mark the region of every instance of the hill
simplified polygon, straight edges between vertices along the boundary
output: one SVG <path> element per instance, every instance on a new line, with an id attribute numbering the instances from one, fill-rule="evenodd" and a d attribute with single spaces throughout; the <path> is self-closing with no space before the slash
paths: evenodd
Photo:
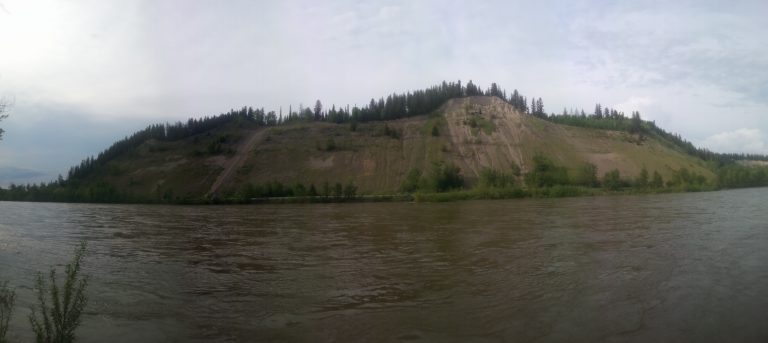
<path id="1" fill-rule="evenodd" d="M 717 162 L 702 157 L 713 153 L 697 150 L 693 154 L 689 143 L 637 118 L 637 129 L 629 129 L 630 119 L 616 113 L 611 120 L 616 129 L 592 128 L 584 123 L 597 122 L 604 127 L 609 114 L 602 120 L 574 117 L 580 125 L 557 124 L 568 117 L 546 116 L 534 102 L 529 112 L 517 92 L 509 99 L 498 90 L 468 92 L 459 84 L 460 96 L 440 91 L 443 101 L 424 108 L 427 114 L 398 115 L 396 110 L 385 120 L 365 120 L 366 112 L 378 107 L 383 117 L 390 102 L 397 102 L 397 95 L 361 109 L 320 111 L 301 110 L 285 118 L 249 108 L 182 124 L 152 126 L 115 144 L 96 158 L 90 158 L 71 170 L 68 176 L 43 186 L 17 186 L 0 194 L 1 198 L 21 200 L 149 202 L 162 201 L 198 201 L 202 199 L 296 195 L 399 194 L 411 176 L 422 186 L 430 171 L 455 169 L 465 189 L 484 183 L 489 175 L 500 175 L 509 179 L 509 184 L 522 189 L 571 183 L 584 168 L 596 179 L 581 186 L 596 186 L 613 171 L 619 184 L 616 188 L 630 186 L 637 180 L 657 173 L 668 187 L 685 184 L 716 185 L 719 179 Z M 535 174 L 562 171 L 561 180 L 543 184 L 530 182 Z M 312 121 L 313 115 L 333 119 Z M 409 92 L 402 102 L 414 101 Z"/>
<path id="2" fill-rule="evenodd" d="M 332 184 L 354 182 L 360 192 L 367 194 L 389 194 L 397 192 L 411 169 L 428 170 L 436 160 L 457 165 L 469 183 L 475 183 L 484 167 L 507 172 L 519 166 L 523 174 L 531 171 L 534 155 L 541 154 L 550 158 L 557 164 L 573 170 L 587 161 L 597 166 L 598 176 L 615 168 L 628 178 L 636 177 L 644 165 L 650 171 L 657 171 L 668 180 L 673 172 L 685 167 L 710 179 L 715 177 L 703 162 L 653 138 L 645 138 L 627 133 L 559 125 L 521 113 L 505 102 L 495 97 L 476 96 L 450 100 L 433 114 L 391 121 L 360 124 L 354 132 L 346 125 L 320 123 L 292 125 L 242 133 L 245 144 L 236 146 L 237 151 L 246 155 L 245 159 L 214 157 L 207 159 L 204 165 L 212 169 L 230 167 L 238 170 L 211 191 L 233 192 L 245 183 L 261 184 L 275 180 L 289 185 L 300 182 L 308 186 L 312 183 L 318 186 L 326 181 Z M 183 159 L 166 161 L 168 168 Z M 182 172 L 182 165 L 169 176 Z"/>

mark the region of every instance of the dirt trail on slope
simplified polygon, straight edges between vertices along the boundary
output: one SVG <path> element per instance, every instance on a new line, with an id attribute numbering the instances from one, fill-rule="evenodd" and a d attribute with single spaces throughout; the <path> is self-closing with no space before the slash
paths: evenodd
<path id="1" fill-rule="evenodd" d="M 263 135 L 266 130 L 250 131 L 245 137 L 241 144 L 238 145 L 234 156 L 226 161 L 224 165 L 224 170 L 219 175 L 212 185 L 207 195 L 216 195 L 222 185 L 228 182 L 239 168 L 241 168 L 248 156 L 248 154 L 256 143 Z"/>

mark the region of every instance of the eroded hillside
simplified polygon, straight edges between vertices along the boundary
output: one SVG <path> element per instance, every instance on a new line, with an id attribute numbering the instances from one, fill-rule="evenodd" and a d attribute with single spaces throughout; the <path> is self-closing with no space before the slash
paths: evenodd
<path id="1" fill-rule="evenodd" d="M 624 132 L 600 130 L 558 125 L 517 111 L 505 101 L 494 97 L 478 96 L 452 99 L 429 115 L 391 121 L 362 123 L 353 128 L 350 124 L 314 123 L 301 123 L 265 128 L 250 127 L 245 123 L 233 123 L 222 128 L 174 142 L 147 141 L 138 148 L 111 161 L 98 178 L 103 182 L 140 197 L 197 197 L 232 194 L 245 185 L 276 181 L 290 185 L 298 183 L 319 188 L 326 183 L 355 183 L 360 194 L 385 194 L 397 192 L 408 172 L 415 168 L 426 170 L 436 161 L 450 162 L 460 167 L 462 175 L 471 183 L 485 167 L 507 172 L 518 165 L 524 173 L 530 169 L 534 154 L 543 154 L 559 164 L 574 169 L 586 162 L 596 164 L 599 175 L 617 168 L 623 177 L 634 178 L 644 165 L 649 172 L 657 171 L 666 179 L 683 167 L 709 178 L 714 177 L 701 161 L 653 137 L 645 137 Z"/>

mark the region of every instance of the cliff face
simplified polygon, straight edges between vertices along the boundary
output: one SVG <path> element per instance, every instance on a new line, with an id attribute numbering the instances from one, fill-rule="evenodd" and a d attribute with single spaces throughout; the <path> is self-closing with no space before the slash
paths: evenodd
<path id="1" fill-rule="evenodd" d="M 531 167 L 533 155 L 544 154 L 558 164 L 573 169 L 589 161 L 597 166 L 599 177 L 609 170 L 618 169 L 624 178 L 634 178 L 644 165 L 649 172 L 657 171 L 667 180 L 673 171 L 684 167 L 710 178 L 714 176 L 701 161 L 654 137 L 643 137 L 622 132 L 591 129 L 559 125 L 517 112 L 512 106 L 495 97 L 468 97 L 449 100 L 433 114 L 394 121 L 361 123 L 353 131 L 349 124 L 305 123 L 267 128 L 254 128 L 234 123 L 225 127 L 175 142 L 147 141 L 138 148 L 109 162 L 104 172 L 94 178 L 93 182 L 106 182 L 129 193 L 144 196 L 157 196 L 164 194 L 198 197 L 208 194 L 225 194 L 236 190 L 248 183 L 279 181 L 286 184 L 301 183 L 318 187 L 324 183 L 354 182 L 361 193 L 392 193 L 398 190 L 407 173 L 414 168 L 429 169 L 433 161 L 452 162 L 461 168 L 462 173 L 471 183 L 485 167 L 506 171 L 518 165 L 524 173 Z"/>

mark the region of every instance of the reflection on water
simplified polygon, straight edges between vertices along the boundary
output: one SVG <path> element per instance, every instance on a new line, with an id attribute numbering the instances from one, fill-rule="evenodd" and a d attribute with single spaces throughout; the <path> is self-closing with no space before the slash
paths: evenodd
<path id="1" fill-rule="evenodd" d="M 405 203 L 182 207 L 168 206 L 0 203 L 0 279 L 9 279 L 18 289 L 19 299 L 11 337 L 24 342 L 31 339 L 26 318 L 33 301 L 32 287 L 34 272 L 67 260 L 77 240 L 89 241 L 86 272 L 92 275 L 90 306 L 78 338 L 85 342 L 186 341 L 717 341 L 768 341 L 768 221 L 766 188 L 694 194 L 419 204 Z"/>

